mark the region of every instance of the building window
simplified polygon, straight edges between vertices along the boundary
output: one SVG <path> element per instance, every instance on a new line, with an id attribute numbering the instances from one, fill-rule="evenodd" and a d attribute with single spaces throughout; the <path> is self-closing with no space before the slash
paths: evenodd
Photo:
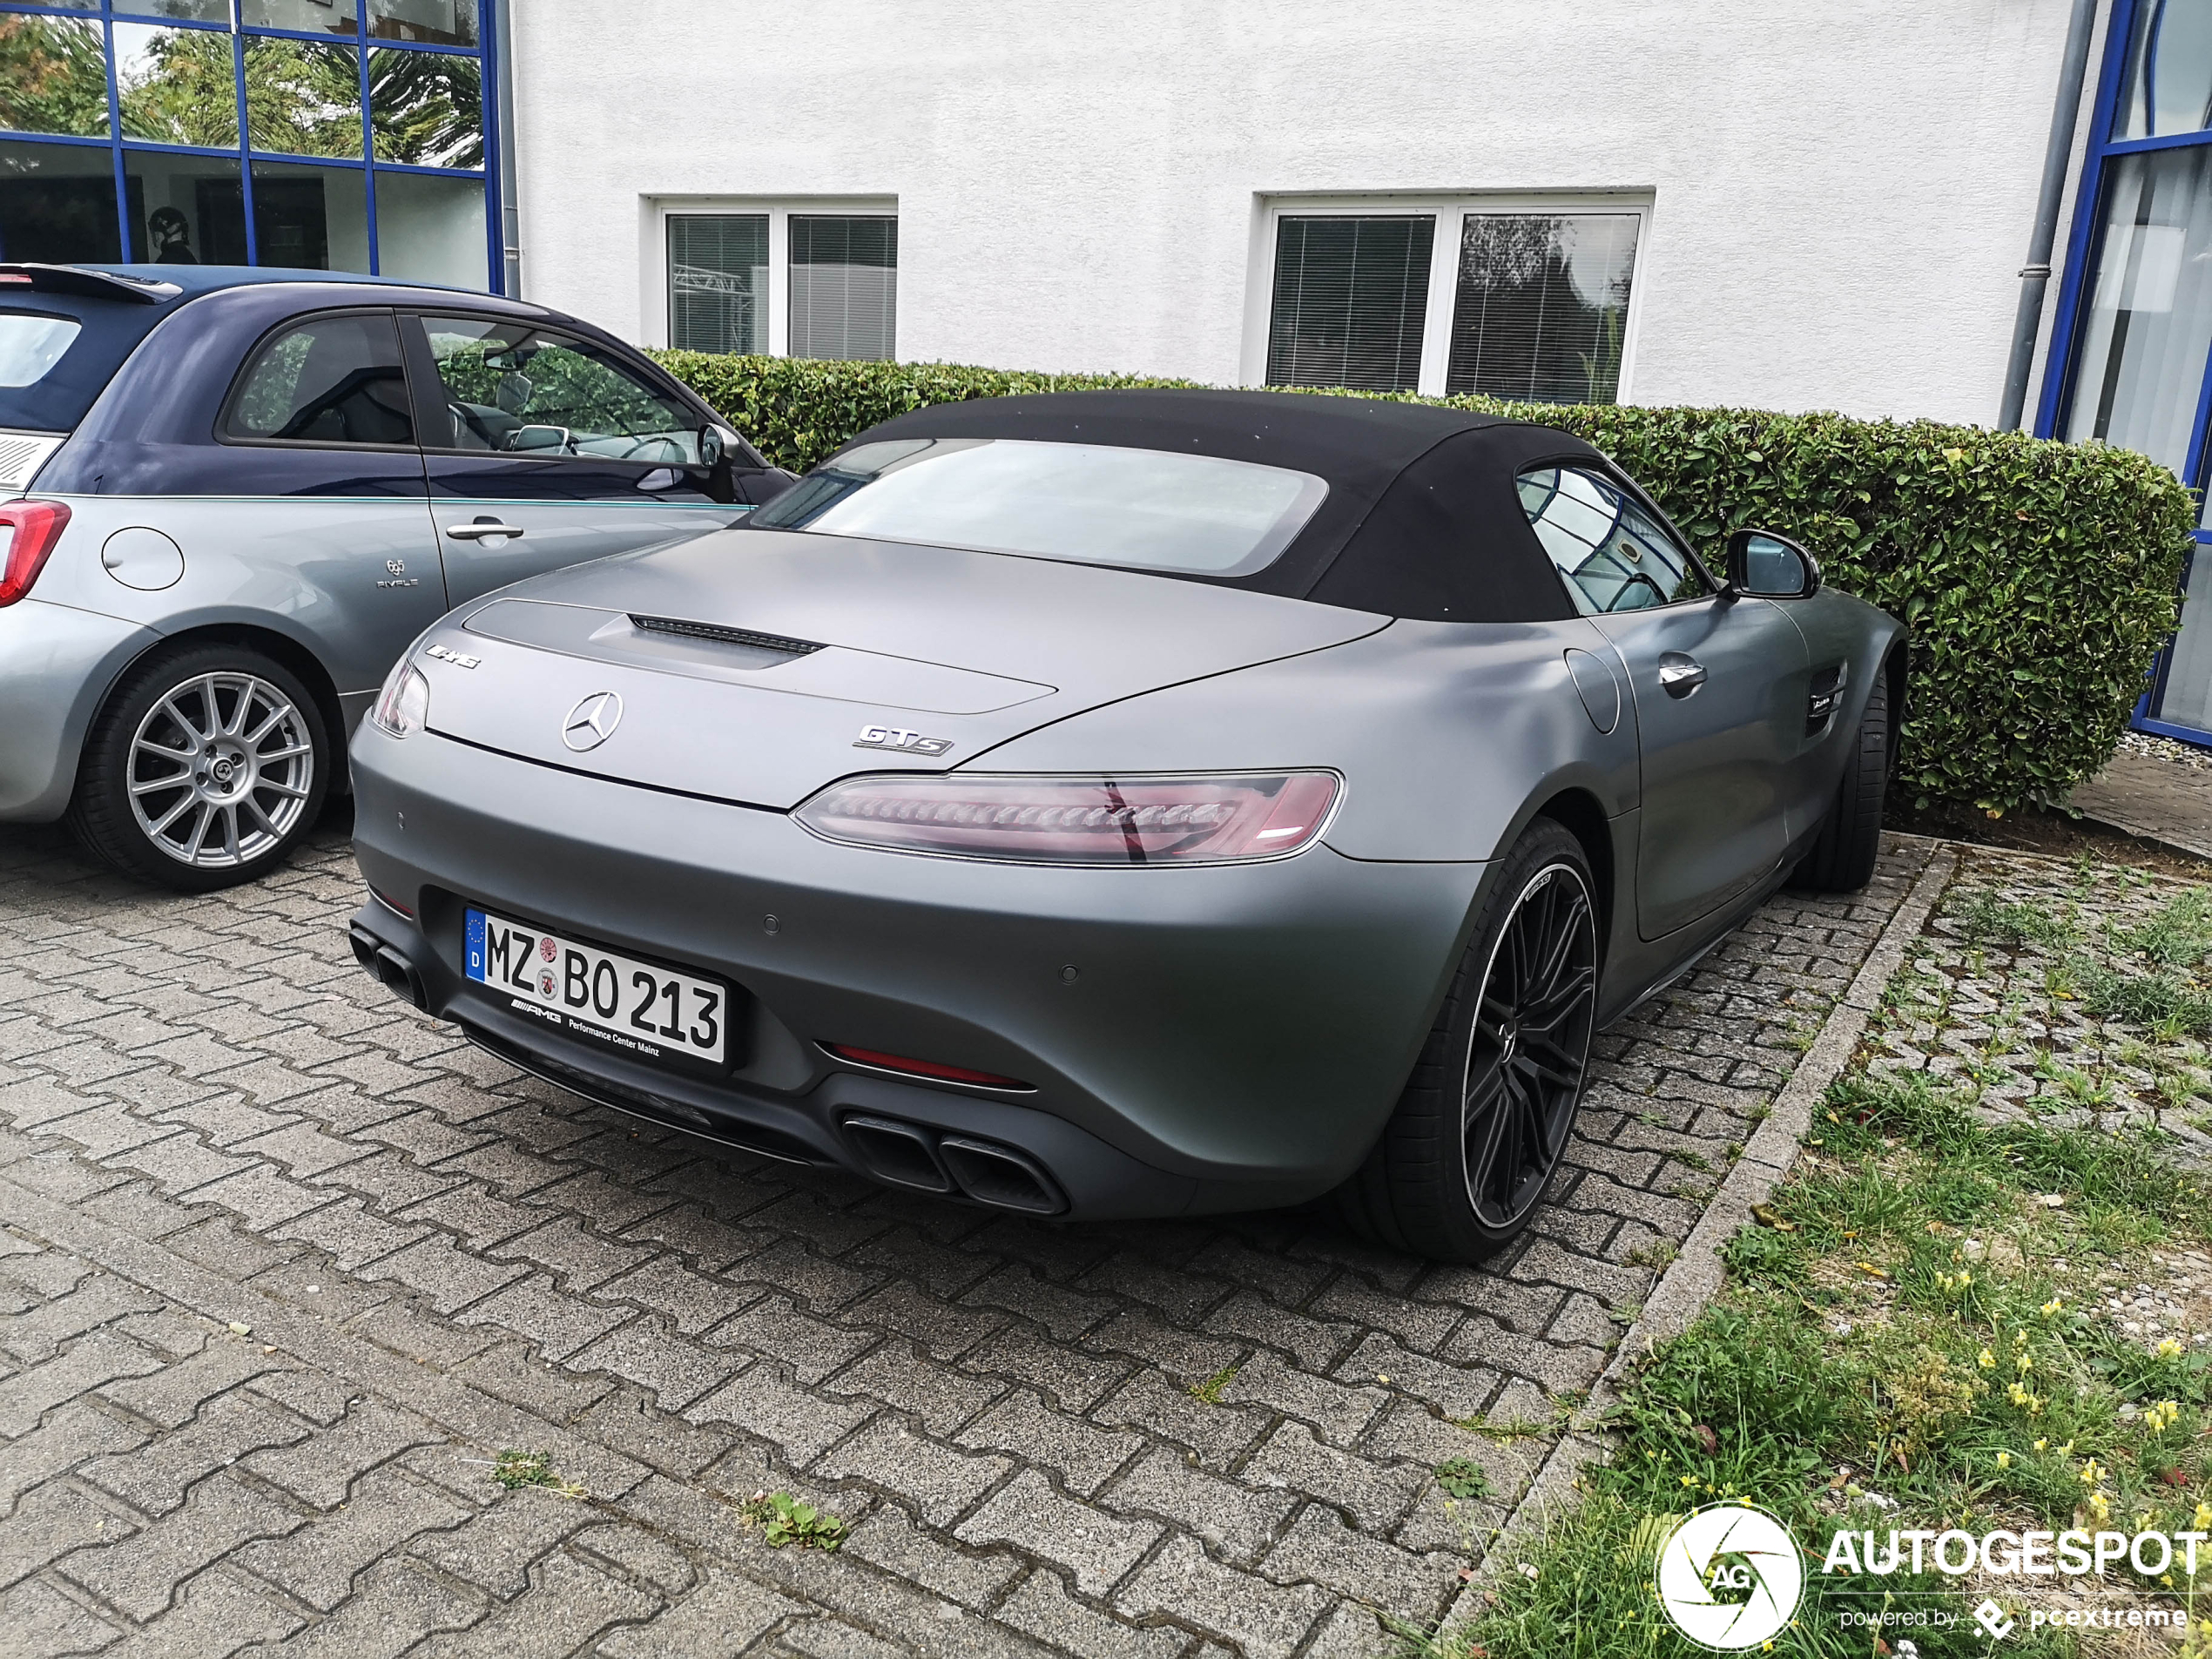
<path id="1" fill-rule="evenodd" d="M 485 0 L 58 0 L 52 5 L 0 11 L 0 259 L 246 264 L 355 271 L 483 289 L 495 280 L 484 66 Z"/>
<path id="2" fill-rule="evenodd" d="M 898 222 L 894 204 L 872 200 L 853 204 L 814 201 L 671 204 L 664 206 L 661 341 L 677 349 L 847 360 L 891 360 L 896 354 Z"/>
<path id="3" fill-rule="evenodd" d="M 1411 390 L 1418 384 L 1435 224 L 1434 216 L 1285 216 L 1278 221 L 1266 381 L 1272 385 L 1355 388 L 1372 390 Z"/>
<path id="4" fill-rule="evenodd" d="M 1256 376 L 1269 384 L 1440 394 L 1478 393 L 1515 401 L 1610 403 L 1620 400 L 1629 354 L 1634 268 L 1648 208 L 1636 200 L 1608 197 L 1572 201 L 1475 199 L 1278 204 L 1270 212 L 1272 247 L 1263 361 Z"/>

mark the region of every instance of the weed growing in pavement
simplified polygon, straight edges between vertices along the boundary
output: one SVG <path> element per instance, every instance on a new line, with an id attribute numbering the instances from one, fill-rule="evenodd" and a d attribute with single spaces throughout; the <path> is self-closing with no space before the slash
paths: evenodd
<path id="1" fill-rule="evenodd" d="M 1797 1628 L 1776 1649 L 1830 1659 L 1866 1659 L 1872 1635 L 1838 1617 L 1904 1595 L 1934 1597 L 1959 1622 L 1910 1631 L 1923 1659 L 1987 1654 L 1968 1610 L 1986 1593 L 2004 1598 L 2020 1581 L 1966 1584 L 1939 1575 L 1822 1575 L 1827 1537 L 1838 1528 L 2097 1527 L 2178 1532 L 2212 1523 L 2212 1353 L 2202 1345 L 2123 1332 L 2098 1304 L 2101 1285 L 2146 1278 L 2154 1246 L 2203 1247 L 2212 1224 L 2212 1191 L 2162 1160 L 2155 1137 L 1983 1121 L 1972 1098 L 1916 1075 L 1856 1074 L 1831 1089 L 1812 1152 L 1725 1252 L 1729 1287 L 1683 1335 L 1647 1356 L 1609 1424 L 1617 1447 L 1609 1462 L 1583 1471 L 1583 1501 L 1524 1548 L 1531 1570 L 1498 1573 L 1472 1622 L 1444 1633 L 1399 1632 L 1405 1652 L 1449 1659 L 1480 1654 L 1548 1659 L 1677 1658 L 1696 1651 L 1669 1625 L 1650 1589 L 1656 1548 L 1680 1514 L 1718 1498 L 1742 1497 L 1777 1512 L 1812 1553 Z M 2148 1581 L 2121 1563 L 2105 1582 L 2212 1615 L 2212 1556 L 2191 1583 L 2175 1569 Z M 2004 1651 L 2049 1659 L 2079 1652 L 2076 1633 L 2030 1632 L 2025 1622 Z"/>
<path id="2" fill-rule="evenodd" d="M 1474 1460 L 1462 1457 L 1449 1460 L 1435 1467 L 1434 1474 L 1440 1487 L 1450 1497 L 1456 1500 L 1487 1499 L 1495 1495 L 1487 1473 L 1480 1464 Z"/>
<path id="3" fill-rule="evenodd" d="M 588 1494 L 583 1486 L 566 1480 L 553 1468 L 550 1454 L 543 1452 L 528 1453 L 514 1449 L 501 1450 L 493 1463 L 493 1478 L 502 1487 L 511 1491 L 529 1486 L 547 1489 L 560 1496 L 581 1499 Z"/>
<path id="4" fill-rule="evenodd" d="M 1190 1386 L 1187 1391 L 1193 1399 L 1210 1405 L 1220 1405 L 1224 1389 L 1236 1377 L 1241 1366 L 1231 1366 L 1222 1369 L 1201 1383 Z"/>
<path id="5" fill-rule="evenodd" d="M 779 1548 L 793 1544 L 834 1553 L 849 1534 L 850 1524 L 784 1492 L 759 1491 L 741 1509 L 748 1526 L 761 1526 L 765 1541 L 771 1548 Z"/>

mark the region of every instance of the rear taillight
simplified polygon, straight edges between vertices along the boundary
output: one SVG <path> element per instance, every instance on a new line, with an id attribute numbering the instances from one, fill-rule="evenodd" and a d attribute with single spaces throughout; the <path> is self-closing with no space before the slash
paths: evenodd
<path id="1" fill-rule="evenodd" d="M 822 1046 L 834 1056 L 853 1063 L 932 1079 L 966 1083 L 978 1086 L 1028 1090 L 1031 1086 L 1015 1079 L 968 1068 L 894 1055 L 846 1044 L 826 1043 Z"/>
<path id="2" fill-rule="evenodd" d="M 1298 851 L 1319 836 L 1341 786 L 1334 772 L 1311 772 L 1258 775 L 1098 778 L 891 774 L 858 778 L 832 786 L 793 814 L 804 826 L 827 840 L 937 855 L 1029 862 L 1120 866 L 1208 864 L 1277 858 Z"/>
<path id="3" fill-rule="evenodd" d="M 71 514 L 68 505 L 54 502 L 21 500 L 0 503 L 0 606 L 11 605 L 29 595 Z"/>

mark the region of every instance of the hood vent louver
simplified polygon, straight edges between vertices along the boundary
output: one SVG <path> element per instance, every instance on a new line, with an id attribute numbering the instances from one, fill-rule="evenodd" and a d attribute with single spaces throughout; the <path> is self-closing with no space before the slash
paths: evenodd
<path id="1" fill-rule="evenodd" d="M 632 614 L 628 617 L 632 626 L 642 631 L 716 642 L 780 652 L 791 656 L 804 656 L 824 649 L 819 643 L 707 623 Z"/>

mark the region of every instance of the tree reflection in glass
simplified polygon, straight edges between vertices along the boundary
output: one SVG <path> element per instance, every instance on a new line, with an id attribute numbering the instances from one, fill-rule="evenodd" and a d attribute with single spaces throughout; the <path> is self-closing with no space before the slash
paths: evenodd
<path id="1" fill-rule="evenodd" d="M 482 71 L 476 57 L 380 47 L 369 54 L 369 107 L 375 158 L 380 162 L 442 167 L 473 168 L 482 165 L 484 151 Z"/>
<path id="2" fill-rule="evenodd" d="M 316 42 L 274 38 L 249 38 L 246 44 L 246 75 L 249 138 L 257 152 L 354 158 L 363 155 L 357 57 L 354 48 Z"/>
<path id="3" fill-rule="evenodd" d="M 109 131 L 105 58 L 100 26 L 95 22 L 0 13 L 0 127 L 24 132 L 105 138 Z"/>

